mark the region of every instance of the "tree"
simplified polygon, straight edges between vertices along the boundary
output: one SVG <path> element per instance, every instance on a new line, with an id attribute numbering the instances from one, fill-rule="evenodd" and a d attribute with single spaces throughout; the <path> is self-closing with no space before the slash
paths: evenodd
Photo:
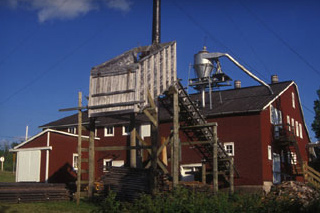
<path id="1" fill-rule="evenodd" d="M 312 124 L 312 129 L 315 133 L 317 140 L 319 140 L 320 142 L 320 89 L 317 90 L 317 92 L 318 98 L 319 99 L 314 101 L 314 107 L 315 115 L 314 120 Z"/>

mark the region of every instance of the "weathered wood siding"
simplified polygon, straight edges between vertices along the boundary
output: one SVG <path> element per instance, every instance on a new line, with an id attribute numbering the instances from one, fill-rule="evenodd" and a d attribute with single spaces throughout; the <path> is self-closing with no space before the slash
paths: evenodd
<path id="1" fill-rule="evenodd" d="M 151 94 L 154 97 L 159 96 L 173 84 L 177 77 L 176 68 L 176 42 L 171 42 L 139 60 L 136 59 L 137 52 L 135 50 L 129 51 L 105 63 L 95 70 L 91 71 L 90 82 L 89 111 L 89 117 L 95 117 L 105 114 L 117 112 L 121 113 L 125 111 L 131 112 L 139 112 L 147 103 L 147 93 L 149 89 Z"/>

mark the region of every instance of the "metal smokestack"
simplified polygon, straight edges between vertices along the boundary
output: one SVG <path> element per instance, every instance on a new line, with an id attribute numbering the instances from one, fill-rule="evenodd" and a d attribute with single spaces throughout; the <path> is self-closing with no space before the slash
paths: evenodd
<path id="1" fill-rule="evenodd" d="M 159 44 L 161 42 L 160 39 L 161 17 L 161 0 L 153 0 L 153 17 L 152 34 L 152 44 Z"/>

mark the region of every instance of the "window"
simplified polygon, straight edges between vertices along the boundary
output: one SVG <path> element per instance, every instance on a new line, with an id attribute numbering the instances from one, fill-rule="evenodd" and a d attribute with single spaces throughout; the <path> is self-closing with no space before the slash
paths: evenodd
<path id="1" fill-rule="evenodd" d="M 290 132 L 291 130 L 290 121 L 290 117 L 291 116 L 287 115 L 287 127 Z"/>
<path id="2" fill-rule="evenodd" d="M 114 127 L 112 126 L 108 126 L 110 127 L 105 127 L 104 130 L 104 136 L 107 137 L 114 136 Z"/>
<path id="3" fill-rule="evenodd" d="M 296 136 L 299 137 L 299 125 L 298 121 L 295 121 L 296 131 Z"/>
<path id="4" fill-rule="evenodd" d="M 108 167 L 112 167 L 110 166 L 117 167 L 123 167 L 124 165 L 124 161 L 122 160 L 105 159 L 103 159 L 103 160 L 103 171 L 106 172 Z"/>
<path id="5" fill-rule="evenodd" d="M 295 122 L 293 118 L 291 118 L 291 125 L 293 133 L 295 130 L 295 125 L 294 127 Z"/>
<path id="6" fill-rule="evenodd" d="M 68 131 L 67 129 L 68 133 L 76 134 L 76 127 L 70 127 L 69 129 L 68 127 Z"/>
<path id="7" fill-rule="evenodd" d="M 270 120 L 272 124 L 277 125 L 282 124 L 282 112 L 279 110 L 275 108 L 271 105 L 270 108 Z"/>
<path id="8" fill-rule="evenodd" d="M 130 133 L 129 126 L 125 125 L 127 126 L 123 126 L 122 131 L 122 135 L 129 135 Z"/>
<path id="9" fill-rule="evenodd" d="M 295 96 L 293 92 L 292 93 L 292 107 L 295 108 Z"/>
<path id="10" fill-rule="evenodd" d="M 301 122 L 299 125 L 300 138 L 303 139 L 302 128 Z"/>
<path id="11" fill-rule="evenodd" d="M 297 163 L 297 157 L 296 153 L 292 152 L 288 152 L 288 163 L 290 163 L 292 165 L 296 165 Z"/>
<path id="12" fill-rule="evenodd" d="M 272 160 L 272 149 L 270 145 L 268 145 L 268 160 Z"/>
<path id="13" fill-rule="evenodd" d="M 224 143 L 224 148 L 226 152 L 229 156 L 234 156 L 234 143 L 232 142 L 227 142 L 229 143 Z"/>
<path id="14" fill-rule="evenodd" d="M 72 163 L 74 170 L 78 170 L 78 154 L 77 153 L 73 153 L 73 162 Z"/>
<path id="15" fill-rule="evenodd" d="M 151 128 L 150 124 L 146 124 L 148 125 L 141 125 L 140 130 L 140 135 L 144 140 L 144 137 L 150 137 L 151 135 Z"/>

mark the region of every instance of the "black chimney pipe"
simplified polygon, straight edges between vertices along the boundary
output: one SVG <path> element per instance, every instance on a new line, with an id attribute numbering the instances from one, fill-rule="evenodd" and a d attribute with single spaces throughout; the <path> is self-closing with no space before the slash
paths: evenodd
<path id="1" fill-rule="evenodd" d="M 162 41 L 160 41 L 160 37 L 161 19 L 161 0 L 153 0 L 153 17 L 152 34 L 152 44 L 158 44 Z"/>

